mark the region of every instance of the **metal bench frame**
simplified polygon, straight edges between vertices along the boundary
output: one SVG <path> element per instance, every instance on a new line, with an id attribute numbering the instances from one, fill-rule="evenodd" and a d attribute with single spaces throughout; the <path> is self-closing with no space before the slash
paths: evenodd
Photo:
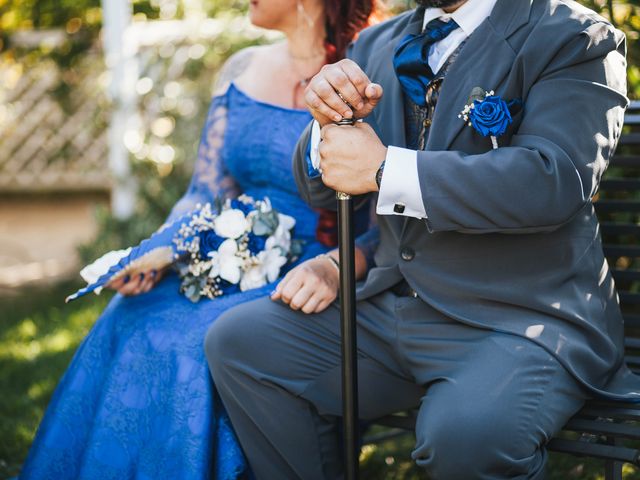
<path id="1" fill-rule="evenodd" d="M 625 357 L 628 365 L 634 371 L 640 373 L 640 101 L 634 101 L 630 106 L 625 117 L 625 127 L 617 150 L 601 183 L 597 199 L 594 204 L 600 220 L 604 253 L 608 260 L 616 285 L 625 322 Z M 592 400 L 586 403 L 582 410 L 570 419 L 558 436 L 548 442 L 547 448 L 552 451 L 601 459 L 605 461 L 605 480 L 622 480 L 622 467 L 624 463 L 630 463 L 640 467 L 640 404 Z M 384 417 L 373 423 L 391 428 L 387 431 L 364 439 L 365 444 L 377 443 L 414 430 L 416 412 L 405 412 Z"/>

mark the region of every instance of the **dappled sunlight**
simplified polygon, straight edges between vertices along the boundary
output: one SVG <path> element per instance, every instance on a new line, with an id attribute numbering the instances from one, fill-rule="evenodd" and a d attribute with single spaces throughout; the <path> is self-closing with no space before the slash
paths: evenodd
<path id="1" fill-rule="evenodd" d="M 44 380 L 33 384 L 28 388 L 27 394 L 30 400 L 34 401 L 38 401 L 44 398 L 48 398 L 51 393 L 56 386 L 56 382 L 53 378 L 48 378 Z"/>
<path id="2" fill-rule="evenodd" d="M 360 462 L 364 462 L 368 460 L 371 456 L 375 454 L 377 447 L 376 445 L 366 445 L 362 447 L 360 454 Z"/>

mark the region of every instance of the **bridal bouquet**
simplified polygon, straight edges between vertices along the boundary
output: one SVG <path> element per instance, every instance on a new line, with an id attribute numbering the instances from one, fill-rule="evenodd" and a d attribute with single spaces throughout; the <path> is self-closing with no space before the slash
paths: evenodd
<path id="1" fill-rule="evenodd" d="M 244 195 L 236 199 L 198 205 L 194 211 L 165 226 L 135 247 L 107 253 L 80 272 L 89 285 L 66 298 L 67 302 L 91 292 L 99 293 L 105 285 L 134 271 L 163 268 L 174 263 L 181 279 L 180 291 L 194 303 L 204 297 L 212 299 L 225 294 L 258 288 L 277 279 L 283 266 L 301 255 L 302 243 L 291 238 L 296 219 L 273 210 L 268 198 L 259 201 Z"/>
<path id="2" fill-rule="evenodd" d="M 183 224 L 174 240 L 176 256 L 182 258 L 178 263 L 181 280 L 181 292 L 194 303 L 202 297 L 213 298 L 229 293 L 259 288 L 277 279 L 283 266 L 299 255 L 302 246 L 290 237 L 296 219 L 275 211 L 267 198 L 257 201 L 247 196 L 241 196 L 234 200 L 228 200 L 214 208 L 208 203 L 195 213 L 188 222 Z"/>

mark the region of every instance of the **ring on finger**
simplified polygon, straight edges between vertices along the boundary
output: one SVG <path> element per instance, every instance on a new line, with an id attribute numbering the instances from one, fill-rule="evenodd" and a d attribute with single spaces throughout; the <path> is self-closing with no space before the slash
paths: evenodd
<path id="1" fill-rule="evenodd" d="M 336 90 L 336 92 L 339 97 L 349 108 L 353 109 L 352 105 L 350 104 L 340 92 Z"/>

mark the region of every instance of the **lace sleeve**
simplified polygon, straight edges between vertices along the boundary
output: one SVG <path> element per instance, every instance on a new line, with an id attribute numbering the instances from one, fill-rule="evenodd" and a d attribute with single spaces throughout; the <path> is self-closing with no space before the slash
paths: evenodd
<path id="1" fill-rule="evenodd" d="M 190 184 L 185 194 L 176 204 L 173 208 L 167 222 L 168 223 L 193 210 L 198 203 L 202 204 L 213 201 L 217 197 L 237 196 L 237 187 L 234 180 L 226 169 L 222 160 L 221 155 L 226 127 L 227 111 L 227 100 L 225 95 L 214 97 L 211 103 L 199 145 L 198 154 Z"/>
<path id="2" fill-rule="evenodd" d="M 245 70 L 251 59 L 254 49 L 250 48 L 241 51 L 232 56 L 224 65 L 217 80 L 214 94 L 202 133 L 198 150 L 198 154 L 190 184 L 186 193 L 174 206 L 166 222 L 169 223 L 195 208 L 198 203 L 212 202 L 216 197 L 234 197 L 240 193 L 235 181 L 226 168 L 222 156 L 227 122 L 228 102 L 227 92 L 230 82 Z"/>

